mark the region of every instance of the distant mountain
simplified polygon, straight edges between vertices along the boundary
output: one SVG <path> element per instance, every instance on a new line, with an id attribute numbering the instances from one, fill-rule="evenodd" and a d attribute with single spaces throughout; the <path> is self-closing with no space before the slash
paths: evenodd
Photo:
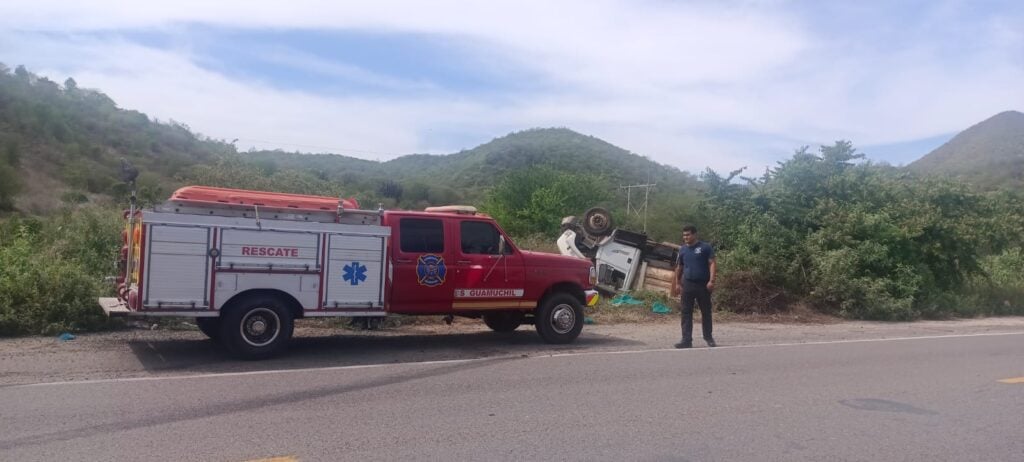
<path id="1" fill-rule="evenodd" d="M 957 135 L 948 142 L 908 166 L 912 171 L 928 175 L 946 175 L 959 178 L 986 189 L 1007 187 L 1014 188 L 1024 186 L 1024 113 L 1013 111 L 1007 111 L 998 114 L 967 129 Z"/>

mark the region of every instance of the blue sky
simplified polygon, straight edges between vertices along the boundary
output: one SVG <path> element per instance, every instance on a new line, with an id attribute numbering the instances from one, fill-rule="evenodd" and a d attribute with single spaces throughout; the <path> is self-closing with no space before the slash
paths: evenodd
<path id="1" fill-rule="evenodd" d="M 902 165 L 934 149 L 960 130 L 1004 110 L 1024 110 L 1024 1 L 795 2 L 770 0 L 722 1 L 530 1 L 338 2 L 295 0 L 288 3 L 181 0 L 168 4 L 86 0 L 69 5 L 62 2 L 10 0 L 0 5 L 0 61 L 12 67 L 19 64 L 59 82 L 72 75 L 81 86 L 102 89 L 120 104 L 162 120 L 177 120 L 205 135 L 238 142 L 238 147 L 338 153 L 382 161 L 409 153 L 451 153 L 530 127 L 566 127 L 600 138 L 657 161 L 697 173 L 707 167 L 725 171 L 745 165 L 756 171 L 790 155 L 797 147 L 849 139 L 872 159 Z"/>

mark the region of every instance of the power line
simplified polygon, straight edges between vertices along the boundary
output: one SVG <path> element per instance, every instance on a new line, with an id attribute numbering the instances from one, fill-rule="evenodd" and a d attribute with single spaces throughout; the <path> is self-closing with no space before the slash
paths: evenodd
<path id="1" fill-rule="evenodd" d="M 645 184 L 640 184 L 620 186 L 620 189 L 625 189 L 627 194 L 627 215 L 632 214 L 642 218 L 643 226 L 643 232 L 646 233 L 647 215 L 650 191 L 656 186 L 656 183 L 649 183 Z M 633 207 L 632 193 L 632 189 L 642 189 L 643 195 L 642 205 Z M 640 202 L 638 198 L 636 202 Z"/>

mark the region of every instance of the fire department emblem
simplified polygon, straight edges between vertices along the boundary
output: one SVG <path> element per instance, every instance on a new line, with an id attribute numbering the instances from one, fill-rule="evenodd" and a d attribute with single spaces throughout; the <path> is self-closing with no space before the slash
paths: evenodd
<path id="1" fill-rule="evenodd" d="M 419 256 L 417 264 L 417 273 L 419 284 L 429 287 L 434 287 L 444 284 L 447 270 L 443 258 L 438 255 L 427 255 Z"/>

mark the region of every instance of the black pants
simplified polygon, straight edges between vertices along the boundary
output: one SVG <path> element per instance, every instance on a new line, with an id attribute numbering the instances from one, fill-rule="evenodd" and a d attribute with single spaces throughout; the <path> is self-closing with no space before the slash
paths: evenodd
<path id="1" fill-rule="evenodd" d="M 687 281 L 683 281 L 681 300 L 682 310 L 682 338 L 684 342 L 692 342 L 693 317 L 694 303 L 698 303 L 702 316 L 702 333 L 705 340 L 712 338 L 711 294 L 706 287 L 707 282 Z"/>

